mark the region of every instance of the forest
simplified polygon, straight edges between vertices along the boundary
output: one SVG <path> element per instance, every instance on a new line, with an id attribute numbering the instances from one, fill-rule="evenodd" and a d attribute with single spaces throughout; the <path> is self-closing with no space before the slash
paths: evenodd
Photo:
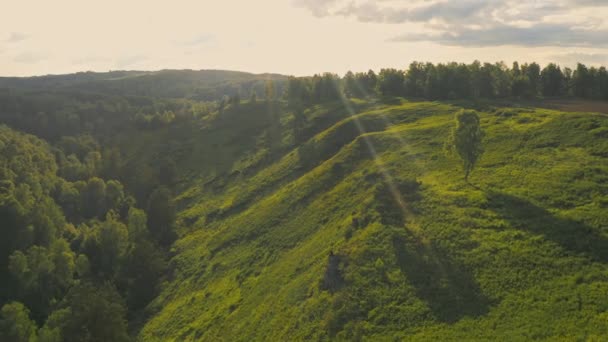
<path id="1" fill-rule="evenodd" d="M 412 62 L 408 68 L 302 77 L 217 71 L 178 71 L 91 73 L 23 78 L 0 78 L 0 341 L 328 340 L 401 339 L 423 340 L 488 339 L 498 336 L 520 339 L 599 339 L 607 335 L 608 225 L 608 117 L 585 109 L 588 103 L 608 101 L 608 73 L 605 67 L 562 68 L 555 64 L 453 63 L 439 64 Z M 473 135 L 475 147 L 468 151 L 456 145 L 457 155 L 473 154 L 467 165 L 444 147 Z M 582 104 L 574 110 L 542 106 L 558 98 Z M 466 123 L 474 122 L 475 129 L 466 132 Z"/>

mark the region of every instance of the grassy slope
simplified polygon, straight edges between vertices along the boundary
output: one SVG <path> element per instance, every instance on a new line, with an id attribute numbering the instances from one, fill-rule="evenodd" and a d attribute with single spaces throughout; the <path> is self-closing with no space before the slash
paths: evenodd
<path id="1" fill-rule="evenodd" d="M 608 117 L 600 115 L 538 110 L 501 110 L 496 113 L 482 113 L 487 152 L 472 177 L 473 187 L 463 182 L 457 158 L 445 154 L 443 146 L 458 108 L 440 103 L 404 103 L 387 106 L 369 106 L 353 119 L 335 114 L 336 109 L 316 108 L 307 113 L 309 120 L 326 116 L 334 119 L 312 127 L 317 133 L 299 150 L 286 147 L 283 156 L 268 164 L 263 163 L 265 152 L 258 141 L 251 150 L 233 150 L 225 171 L 233 171 L 218 185 L 204 175 L 191 177 L 197 180 L 191 188 L 185 187 L 180 197 L 182 237 L 175 245 L 174 275 L 152 307 L 157 311 L 140 333 L 141 340 L 252 340 L 355 339 L 359 337 L 458 340 L 475 337 L 481 340 L 499 337 L 504 340 L 593 338 L 608 335 L 608 274 L 606 266 L 608 259 Z M 339 256 L 340 271 L 330 291 L 321 289 L 330 251 Z M 303 151 L 313 151 L 314 162 L 299 162 Z M 200 157 L 191 157 L 186 166 L 193 168 Z M 208 164 L 202 174 L 214 174 Z M 284 117 L 284 128 L 291 118 Z M 414 180 L 422 184 L 417 191 Z"/>

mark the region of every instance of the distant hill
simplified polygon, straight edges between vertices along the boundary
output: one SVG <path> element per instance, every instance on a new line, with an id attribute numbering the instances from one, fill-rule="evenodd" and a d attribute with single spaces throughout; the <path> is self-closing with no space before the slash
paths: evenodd
<path id="1" fill-rule="evenodd" d="M 159 71 L 115 71 L 99 73 L 95 72 L 81 72 L 72 74 L 29 77 L 0 77 L 0 88 L 12 88 L 36 90 L 64 90 L 84 92 L 91 92 L 115 95 L 126 95 L 171 98 L 183 98 L 208 101 L 220 99 L 224 96 L 232 96 L 238 93 L 242 97 L 248 97 L 254 90 L 258 96 L 262 96 L 266 81 L 270 80 L 274 82 L 278 92 L 282 92 L 287 77 L 279 74 L 255 74 L 235 71 L 213 70 L 163 70 Z"/>

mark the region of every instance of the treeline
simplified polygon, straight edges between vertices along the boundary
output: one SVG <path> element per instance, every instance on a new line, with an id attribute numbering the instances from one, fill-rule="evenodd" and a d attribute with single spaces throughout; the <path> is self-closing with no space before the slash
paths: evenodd
<path id="1" fill-rule="evenodd" d="M 145 200 L 137 204 L 120 181 L 101 178 L 106 163 L 98 150 L 99 146 L 91 137 L 63 138 L 55 148 L 32 136 L 16 132 L 4 126 L 0 126 L 0 242 L 0 341 L 129 341 L 129 323 L 144 315 L 146 306 L 158 293 L 160 283 L 167 272 L 167 248 L 174 240 L 175 208 L 169 188 L 156 183 Z M 84 172 L 66 171 L 76 163 L 81 164 L 80 158 L 86 159 Z M 62 158 L 72 159 L 73 164 L 61 162 Z M 63 173 L 70 179 L 60 177 Z"/>
<path id="2" fill-rule="evenodd" d="M 50 141 L 54 142 L 65 136 L 73 136 L 85 133 L 91 134 L 99 140 L 106 139 L 130 127 L 147 128 L 156 128 L 176 122 L 187 122 L 194 118 L 198 118 L 216 110 L 216 104 L 211 102 L 200 102 L 178 99 L 168 99 L 126 96 L 115 96 L 87 93 L 43 91 L 38 92 L 10 89 L 0 91 L 0 122 Z"/>
<path id="3" fill-rule="evenodd" d="M 341 96 L 360 98 L 378 96 L 397 96 L 437 100 L 486 98 L 493 99 L 513 97 L 532 99 L 540 97 L 576 97 L 585 99 L 608 100 L 608 73 L 605 67 L 588 67 L 579 63 L 576 69 L 564 68 L 552 63 L 543 68 L 537 63 L 525 64 L 513 63 L 511 69 L 503 63 L 481 63 L 477 61 L 471 64 L 451 63 L 439 64 L 412 62 L 407 70 L 391 69 L 383 69 L 377 74 L 372 70 L 362 73 L 349 72 L 343 77 L 329 73 L 307 77 L 291 77 L 288 81 L 285 96 L 288 102 L 294 107 L 306 104 L 340 100 Z"/>

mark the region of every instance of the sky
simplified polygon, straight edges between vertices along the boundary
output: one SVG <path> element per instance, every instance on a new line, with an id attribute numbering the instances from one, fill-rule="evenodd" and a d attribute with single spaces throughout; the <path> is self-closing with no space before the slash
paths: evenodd
<path id="1" fill-rule="evenodd" d="M 557 63 L 563 66 L 572 66 L 579 62 L 594 65 L 608 65 L 608 0 L 271 0 L 145 0 L 114 0 L 94 1 L 72 0 L 0 0 L 3 4 L 0 16 L 0 76 L 24 76 L 69 73 L 83 71 L 185 69 L 221 69 L 247 71 L 257 73 L 269 72 L 301 76 L 328 71 L 342 74 L 349 70 L 355 71 L 378 70 L 385 67 L 404 68 L 412 61 L 457 62 L 487 61 Z"/>

